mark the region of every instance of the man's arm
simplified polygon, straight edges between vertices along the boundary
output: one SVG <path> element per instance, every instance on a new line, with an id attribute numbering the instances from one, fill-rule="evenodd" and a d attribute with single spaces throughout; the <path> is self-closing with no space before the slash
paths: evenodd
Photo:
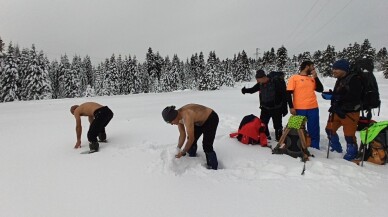
<path id="1" fill-rule="evenodd" d="M 323 92 L 324 89 L 322 84 L 317 75 L 316 70 L 313 70 L 312 72 L 312 76 L 314 79 L 316 84 L 315 91 L 319 92 Z"/>
<path id="2" fill-rule="evenodd" d="M 185 141 L 186 135 L 185 129 L 183 124 L 178 124 L 178 129 L 180 134 L 179 137 L 178 142 L 178 146 L 176 146 L 180 149 L 181 149 Z"/>
<path id="3" fill-rule="evenodd" d="M 186 133 L 184 135 L 186 135 L 187 135 L 187 137 L 186 142 L 182 151 L 177 154 L 176 157 L 179 158 L 185 155 L 186 153 L 191 147 L 194 141 L 194 123 L 191 117 L 189 116 L 185 117 L 184 115 L 184 124 L 183 131 L 185 130 Z M 183 135 L 183 134 L 181 132 L 181 135 Z"/>
<path id="4" fill-rule="evenodd" d="M 290 112 L 292 115 L 296 115 L 296 110 L 294 109 L 293 102 L 293 96 L 292 98 L 293 91 L 288 90 L 287 93 L 287 100 L 289 107 Z"/>
<path id="5" fill-rule="evenodd" d="M 94 121 L 94 117 L 92 116 L 88 116 L 88 119 L 90 124 Z"/>
<path id="6" fill-rule="evenodd" d="M 256 92 L 260 91 L 260 83 L 256 83 L 252 88 L 245 88 L 245 86 L 242 90 L 243 95 L 244 94 L 247 93 L 252 94 Z"/>
<path id="7" fill-rule="evenodd" d="M 74 114 L 76 119 L 76 132 L 77 140 L 76 144 L 74 148 L 80 148 L 81 146 L 81 140 L 82 130 L 81 119 L 79 114 Z"/>

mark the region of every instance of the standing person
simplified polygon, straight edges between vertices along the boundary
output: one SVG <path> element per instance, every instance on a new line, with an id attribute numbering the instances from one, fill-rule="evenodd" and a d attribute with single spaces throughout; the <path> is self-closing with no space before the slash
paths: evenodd
<path id="1" fill-rule="evenodd" d="M 319 111 L 316 95 L 315 91 L 319 92 L 323 92 L 323 86 L 319 79 L 315 70 L 314 63 L 311 61 L 303 61 L 300 66 L 300 70 L 299 74 L 294 75 L 289 78 L 287 86 L 287 90 L 289 94 L 290 113 L 294 115 L 301 115 L 307 117 L 307 130 L 311 138 L 311 147 L 318 149 L 320 149 L 319 143 L 320 143 Z"/>
<path id="2" fill-rule="evenodd" d="M 339 137 L 337 133 L 338 128 L 342 126 L 344 134 L 345 140 L 347 144 L 346 154 L 344 155 L 344 159 L 350 161 L 356 158 L 358 153 L 358 148 L 355 134 L 360 114 L 361 104 L 360 106 L 361 98 L 361 86 L 362 84 L 360 78 L 354 74 L 350 73 L 349 61 L 342 59 L 335 62 L 332 67 L 333 77 L 337 78 L 333 91 L 327 94 L 323 94 L 323 98 L 331 100 L 331 106 L 329 110 L 330 114 L 325 130 L 328 136 L 330 142 L 329 143 L 332 149 L 331 151 L 336 151 L 342 154 L 342 147 L 339 141 Z"/>
<path id="3" fill-rule="evenodd" d="M 96 137 L 98 137 L 100 142 L 106 142 L 106 135 L 105 128 L 112 118 L 113 117 L 113 113 L 107 106 L 103 106 L 97 103 L 93 102 L 87 102 L 80 105 L 75 105 L 70 108 L 70 111 L 74 116 L 76 120 L 76 132 L 77 140 L 76 144 L 74 148 L 81 148 L 81 135 L 82 133 L 81 116 L 88 116 L 89 122 L 90 123 L 89 130 L 87 134 L 89 145 L 90 151 L 95 152 L 99 150 L 99 144 Z"/>
<path id="4" fill-rule="evenodd" d="M 284 80 L 284 73 L 280 72 L 271 72 L 267 76 L 263 70 L 257 70 L 256 75 L 257 84 L 250 88 L 243 87 L 241 90 L 242 94 L 249 93 L 251 94 L 259 91 L 260 110 L 261 108 L 260 118 L 266 126 L 266 132 L 267 139 L 271 139 L 268 127 L 269 120 L 272 118 L 273 124 L 275 131 L 275 138 L 278 142 L 282 134 L 283 129 L 282 122 L 282 117 L 288 114 L 287 105 L 286 88 L 286 84 Z"/>
<path id="5" fill-rule="evenodd" d="M 203 147 L 206 157 L 208 168 L 211 169 L 217 170 L 218 166 L 218 162 L 216 154 L 213 148 L 213 143 L 215 138 L 217 127 L 219 122 L 219 118 L 216 112 L 209 108 L 202 105 L 194 104 L 188 104 L 176 110 L 174 106 L 167 106 L 162 112 L 162 116 L 165 122 L 178 126 L 179 133 L 180 133 L 177 147 L 179 151 L 175 156 L 177 158 L 184 156 L 188 153 L 190 157 L 195 157 L 197 150 L 197 142 L 200 136 L 203 134 Z M 182 148 L 184 144 L 184 148 Z"/>

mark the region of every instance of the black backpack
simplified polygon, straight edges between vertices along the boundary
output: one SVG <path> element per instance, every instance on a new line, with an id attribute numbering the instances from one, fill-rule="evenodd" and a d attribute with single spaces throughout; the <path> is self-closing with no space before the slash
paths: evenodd
<path id="1" fill-rule="evenodd" d="M 279 93 L 277 93 L 278 89 L 279 82 L 285 82 L 284 79 L 284 72 L 272 71 L 266 76 L 271 80 L 269 82 L 260 86 L 260 106 L 267 109 L 276 109 L 281 107 L 283 103 L 281 102 L 277 105 L 269 105 L 271 104 L 276 103 L 276 98 Z"/>
<path id="2" fill-rule="evenodd" d="M 378 86 L 376 79 L 373 73 L 374 65 L 372 59 L 366 58 L 358 59 L 353 63 L 352 62 L 350 69 L 351 73 L 359 77 L 362 83 L 361 108 L 362 111 L 370 111 L 371 109 L 380 108 L 381 103 Z"/>

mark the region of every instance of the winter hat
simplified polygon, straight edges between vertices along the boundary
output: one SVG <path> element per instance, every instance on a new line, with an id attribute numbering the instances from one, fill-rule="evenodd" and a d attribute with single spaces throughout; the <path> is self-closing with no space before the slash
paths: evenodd
<path id="1" fill-rule="evenodd" d="M 162 116 L 165 122 L 170 123 L 177 117 L 178 113 L 178 112 L 179 111 L 175 110 L 175 106 L 169 106 L 165 108 L 162 112 Z"/>
<path id="2" fill-rule="evenodd" d="M 337 61 L 332 65 L 333 70 L 334 69 L 339 69 L 344 71 L 348 73 L 350 70 L 350 65 L 348 61 L 344 59 L 341 59 Z"/>
<path id="3" fill-rule="evenodd" d="M 264 71 L 261 69 L 260 69 L 256 71 L 256 77 L 255 75 L 256 79 L 258 79 L 266 76 Z"/>

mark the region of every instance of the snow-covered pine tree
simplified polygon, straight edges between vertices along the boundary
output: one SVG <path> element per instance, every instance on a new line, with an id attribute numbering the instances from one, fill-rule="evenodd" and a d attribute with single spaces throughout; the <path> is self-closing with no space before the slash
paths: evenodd
<path id="1" fill-rule="evenodd" d="M 63 77 L 63 83 L 64 97 L 67 98 L 71 98 L 80 97 L 82 92 L 81 91 L 81 77 L 78 70 L 79 70 L 81 63 L 81 58 L 78 56 L 74 56 L 71 65 L 69 63 L 69 68 L 65 69 Z"/>
<path id="2" fill-rule="evenodd" d="M 250 70 L 248 57 L 247 56 L 244 50 L 240 53 L 238 53 L 237 57 L 237 61 L 235 67 L 235 79 L 237 82 L 244 81 L 250 81 L 252 78 L 252 74 Z"/>
<path id="3" fill-rule="evenodd" d="M 182 82 L 184 79 L 183 70 L 179 57 L 176 55 L 178 54 L 174 54 L 171 64 L 171 73 L 174 84 L 172 86 L 172 91 L 182 89 Z"/>
<path id="4" fill-rule="evenodd" d="M 384 47 L 380 49 L 376 55 L 376 60 L 375 58 L 376 63 L 375 66 L 376 64 L 376 69 L 379 70 L 383 70 L 383 68 L 382 68 L 384 63 L 385 63 L 388 58 L 388 53 L 386 48 Z"/>
<path id="5" fill-rule="evenodd" d="M 128 60 L 128 70 L 129 72 L 128 77 L 129 75 L 128 81 L 130 82 L 128 87 L 129 93 L 137 93 L 135 88 L 137 81 L 138 78 L 136 77 L 138 73 L 138 62 L 136 56 L 132 56 L 134 57 Z"/>
<path id="6" fill-rule="evenodd" d="M 183 90 L 188 89 L 194 89 L 195 87 L 194 82 L 194 75 L 192 70 L 191 65 L 188 58 L 187 57 L 185 64 L 184 62 L 183 68 L 184 80 L 182 82 L 182 88 Z"/>
<path id="7" fill-rule="evenodd" d="M 365 39 L 362 45 L 361 46 L 360 54 L 360 58 L 364 58 L 373 59 L 374 61 L 376 54 L 376 49 L 374 49 L 371 45 L 371 44 L 368 39 Z"/>
<path id="8" fill-rule="evenodd" d="M 149 93 L 150 89 L 151 89 L 149 85 L 150 83 L 148 82 L 150 78 L 148 73 L 147 70 L 147 65 L 145 64 L 140 64 L 139 62 L 138 66 L 138 70 L 136 76 L 136 80 L 135 84 L 136 88 L 138 88 L 139 92 L 137 93 Z"/>
<path id="9" fill-rule="evenodd" d="M 215 51 L 210 51 L 209 56 L 206 64 L 205 69 L 204 75 L 200 81 L 200 90 L 214 90 L 219 89 L 220 82 L 219 67 L 217 63 L 217 59 L 216 56 Z"/>
<path id="10" fill-rule="evenodd" d="M 347 53 L 348 57 L 346 58 L 345 56 L 344 58 L 351 62 L 355 62 L 354 61 L 362 56 L 361 51 L 361 45 L 356 42 L 355 42 L 352 47 L 349 48 Z"/>
<path id="11" fill-rule="evenodd" d="M 315 52 L 314 53 L 312 57 L 312 61 L 314 62 L 314 65 L 317 70 L 317 73 L 318 71 L 321 75 L 322 60 L 323 56 L 322 51 L 319 50 Z"/>
<path id="12" fill-rule="evenodd" d="M 158 91 L 159 92 L 170 92 L 174 90 L 174 85 L 176 85 L 176 81 L 172 72 L 172 64 L 168 56 L 167 55 L 164 61 L 164 64 L 162 68 L 161 74 L 160 85 Z"/>
<path id="13" fill-rule="evenodd" d="M 71 69 L 74 70 L 77 75 L 78 73 L 79 82 L 80 80 L 79 88 L 78 93 L 79 91 L 79 96 L 83 96 L 83 94 L 86 90 L 87 89 L 88 81 L 87 75 L 84 67 L 83 64 L 82 58 L 78 55 L 76 55 L 73 59 L 72 66 L 71 64 Z"/>
<path id="14" fill-rule="evenodd" d="M 93 97 L 97 94 L 95 94 L 95 89 L 89 85 L 87 85 L 87 87 L 85 91 L 82 95 L 84 97 Z"/>
<path id="15" fill-rule="evenodd" d="M 112 95 L 116 95 L 119 94 L 119 73 L 118 71 L 116 59 L 114 54 L 112 54 L 111 58 L 105 62 L 105 69 L 106 69 L 105 73 L 104 84 L 103 83 L 105 93 L 103 94 L 108 96 Z"/>
<path id="16" fill-rule="evenodd" d="M 17 81 L 19 77 L 18 67 L 16 62 L 16 58 L 14 56 L 14 48 L 11 41 L 8 47 L 7 55 L 6 55 L 4 67 L 2 74 L 0 76 L 0 85 L 1 89 L 0 96 L 0 102 L 9 102 L 13 101 L 18 100 L 17 95 Z"/>
<path id="17" fill-rule="evenodd" d="M 104 82 L 104 65 L 103 63 L 99 63 L 94 73 L 94 77 L 95 81 L 94 85 L 95 93 L 98 96 L 103 96 L 104 94 L 103 84 Z"/>
<path id="18" fill-rule="evenodd" d="M 385 79 L 388 79 L 388 58 L 386 59 L 382 62 L 382 68 Z"/>
<path id="19" fill-rule="evenodd" d="M 287 50 L 283 45 L 277 50 L 276 58 L 276 62 L 277 70 L 283 71 L 288 59 L 288 55 Z"/>
<path id="20" fill-rule="evenodd" d="M 197 70 L 196 69 L 197 81 L 197 89 L 200 90 L 201 90 L 200 84 L 204 77 L 206 64 L 205 61 L 204 56 L 202 51 L 201 51 L 198 57 Z"/>
<path id="21" fill-rule="evenodd" d="M 59 65 L 58 81 L 59 85 L 58 98 L 65 98 L 70 96 L 67 96 L 67 83 L 64 82 L 66 82 L 70 79 L 66 78 L 70 76 L 67 75 L 69 74 L 71 69 L 69 68 L 71 67 L 70 62 L 67 55 L 66 54 L 63 56 L 61 56 L 61 59 Z"/>
<path id="22" fill-rule="evenodd" d="M 51 99 L 51 84 L 48 71 L 48 63 L 44 57 L 43 50 L 37 53 L 34 44 L 30 50 L 29 58 L 30 58 L 29 64 L 27 69 L 26 82 L 27 80 L 26 87 L 27 92 L 26 99 L 28 100 L 32 100 Z"/>
<path id="23" fill-rule="evenodd" d="M 53 60 L 50 65 L 48 70 L 51 83 L 52 94 L 52 98 L 54 99 L 58 99 L 59 97 L 59 91 L 60 87 L 59 80 L 60 69 L 59 64 L 57 60 Z"/>
<path id="24" fill-rule="evenodd" d="M 117 75 L 117 79 L 115 83 L 116 94 L 114 95 L 120 94 L 118 95 L 124 94 L 124 87 L 123 83 L 124 75 L 123 77 L 124 71 L 124 70 L 126 62 L 125 63 L 122 59 L 122 57 L 120 53 L 118 57 L 116 60 Z"/>
<path id="25" fill-rule="evenodd" d="M 89 86 L 94 87 L 94 82 L 95 78 L 93 77 L 95 76 L 93 68 L 90 57 L 88 55 L 83 59 L 82 63 L 82 67 L 84 72 L 85 72 L 87 80 L 87 85 L 91 85 Z"/>
<path id="26" fill-rule="evenodd" d="M 233 87 L 235 82 L 234 83 L 233 75 L 231 69 L 231 60 L 227 59 L 223 61 L 222 62 L 220 66 L 221 81 L 221 85 L 224 85 L 229 87 Z"/>
<path id="27" fill-rule="evenodd" d="M 199 58 L 197 53 L 196 52 L 194 56 L 193 54 L 190 60 L 190 73 L 192 76 L 192 82 L 190 90 L 191 89 L 197 89 L 198 87 L 199 75 L 199 71 L 198 67 L 199 63 Z"/>
<path id="28" fill-rule="evenodd" d="M 149 78 L 148 82 L 149 92 L 156 92 L 160 89 L 159 86 L 159 82 L 161 74 L 161 69 L 163 64 L 163 60 L 157 51 L 156 56 L 153 52 L 151 48 L 149 48 L 147 53 L 146 56 L 146 63 L 145 63 L 147 70 Z"/>
<path id="29" fill-rule="evenodd" d="M 334 63 L 336 58 L 336 54 L 334 46 L 328 45 L 325 51 L 323 51 L 322 56 L 322 60 L 320 69 L 320 73 L 322 73 L 322 75 L 326 77 L 328 76 L 332 76 L 332 69 L 331 67 L 333 63 Z"/>

